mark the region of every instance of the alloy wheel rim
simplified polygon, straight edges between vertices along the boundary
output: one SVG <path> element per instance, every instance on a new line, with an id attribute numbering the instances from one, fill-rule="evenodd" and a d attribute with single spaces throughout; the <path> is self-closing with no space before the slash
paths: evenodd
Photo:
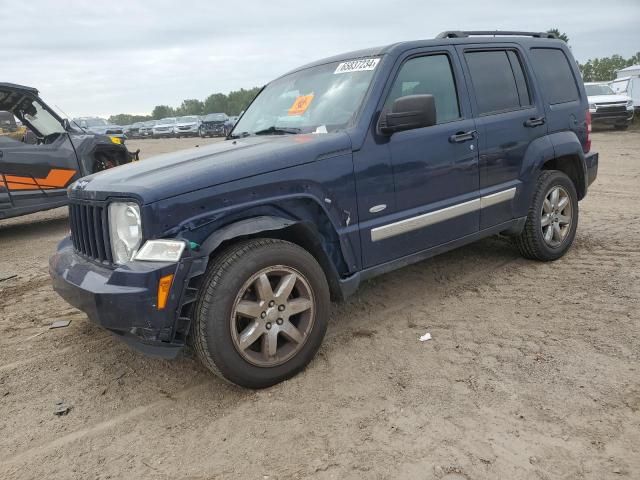
<path id="1" fill-rule="evenodd" d="M 231 336 L 237 352 L 248 362 L 259 367 L 273 367 L 285 363 L 297 354 L 305 344 L 315 322 L 315 304 L 312 290 L 306 278 L 298 271 L 288 266 L 278 265 L 263 269 L 253 275 L 244 283 L 235 300 L 230 319 Z"/>
<path id="2" fill-rule="evenodd" d="M 554 186 L 547 194 L 543 202 L 541 214 L 541 227 L 543 238 L 546 244 L 553 248 L 557 248 L 561 246 L 568 236 L 572 225 L 573 209 L 571 199 L 567 191 L 562 186 Z"/>

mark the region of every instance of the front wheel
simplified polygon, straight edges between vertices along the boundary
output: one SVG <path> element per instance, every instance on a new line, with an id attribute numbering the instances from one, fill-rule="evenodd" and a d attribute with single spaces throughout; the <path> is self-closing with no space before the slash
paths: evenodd
<path id="1" fill-rule="evenodd" d="M 524 228 L 520 235 L 515 238 L 515 242 L 524 257 L 544 261 L 550 261 L 555 260 L 563 256 L 571 246 L 575 238 L 578 221 L 578 203 L 576 189 L 571 179 L 563 172 L 552 170 L 542 171 L 538 180 Z"/>
<path id="2" fill-rule="evenodd" d="M 200 359 L 211 371 L 236 384 L 251 388 L 264 388 L 280 382 L 298 373 L 310 362 L 319 348 L 327 328 L 330 305 L 328 284 L 322 268 L 308 252 L 295 244 L 276 239 L 254 239 L 233 245 L 219 255 L 207 270 L 196 309 L 192 333 L 194 347 Z"/>

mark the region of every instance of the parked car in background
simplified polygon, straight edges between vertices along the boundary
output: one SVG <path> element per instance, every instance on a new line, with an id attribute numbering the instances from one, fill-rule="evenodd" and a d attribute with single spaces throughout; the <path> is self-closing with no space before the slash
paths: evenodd
<path id="1" fill-rule="evenodd" d="M 199 130 L 200 137 L 227 136 L 233 127 L 228 116 L 224 113 L 213 113 L 205 116 L 202 119 Z"/>
<path id="2" fill-rule="evenodd" d="M 143 122 L 137 122 L 130 125 L 124 129 L 126 137 L 128 138 L 140 138 L 140 127 L 142 126 Z"/>
<path id="3" fill-rule="evenodd" d="M 329 300 L 347 298 L 367 279 L 498 233 L 510 236 L 524 257 L 541 261 L 559 260 L 572 246 L 578 225 L 580 202 L 597 176 L 598 154 L 591 151 L 589 105 L 578 67 L 567 44 L 549 33 L 451 31 L 429 40 L 401 42 L 323 59 L 292 71 L 266 85 L 241 117 L 226 141 L 165 155 L 89 177 L 69 188 L 71 233 L 58 246 L 49 263 L 54 290 L 93 321 L 144 352 L 174 358 L 189 339 L 202 363 L 211 371 L 245 387 L 264 388 L 294 376 L 310 362 L 320 347 L 332 309 Z M 85 238 L 106 240 L 98 249 L 88 248 Z M 102 223 L 87 221 L 87 212 L 103 219 Z M 549 264 L 549 279 L 557 275 Z"/>
<path id="4" fill-rule="evenodd" d="M 22 139 L 0 135 L 0 219 L 17 216 L 67 205 L 68 200 L 66 189 L 71 183 L 87 175 L 128 163 L 136 159 L 138 152 L 130 153 L 118 138 L 101 134 L 95 134 L 81 129 L 63 118 L 43 101 L 35 88 L 7 83 L 0 83 L 0 110 L 8 112 L 21 120 L 35 138 L 32 144 L 25 134 Z"/>
<path id="5" fill-rule="evenodd" d="M 178 138 L 186 136 L 198 136 L 199 132 L 200 123 L 200 119 L 196 116 L 184 116 L 177 118 L 176 123 L 174 129 L 175 136 Z"/>
<path id="6" fill-rule="evenodd" d="M 603 82 L 590 82 L 585 84 L 585 89 L 588 96 L 589 108 L 593 124 L 611 125 L 620 130 L 626 129 L 633 120 L 634 112 L 633 102 L 627 95 L 621 94 L 616 94 L 608 84 Z"/>
<path id="7" fill-rule="evenodd" d="M 152 137 L 153 133 L 153 128 L 156 124 L 158 120 L 150 120 L 152 121 L 147 121 L 142 123 L 142 124 L 139 128 L 139 137 L 142 138 L 148 138 Z"/>
<path id="8" fill-rule="evenodd" d="M 126 138 L 124 134 L 124 130 L 122 126 L 109 123 L 107 120 L 97 117 L 81 117 L 79 118 L 74 118 L 73 122 L 82 129 L 93 134 L 106 135 L 120 139 L 124 141 Z"/>
<path id="9" fill-rule="evenodd" d="M 27 128 L 22 123 L 18 124 L 18 122 L 12 112 L 4 111 L 0 111 L 0 135 L 5 137 L 20 141 L 24 141 L 25 136 L 27 132 Z"/>
<path id="10" fill-rule="evenodd" d="M 176 117 L 168 117 L 157 121 L 155 125 L 152 128 L 152 138 L 172 137 L 175 135 Z"/>
<path id="11" fill-rule="evenodd" d="M 609 84 L 615 93 L 625 95 L 632 99 L 636 113 L 640 110 L 640 65 L 635 65 L 616 71 L 616 77 L 618 77 Z"/>

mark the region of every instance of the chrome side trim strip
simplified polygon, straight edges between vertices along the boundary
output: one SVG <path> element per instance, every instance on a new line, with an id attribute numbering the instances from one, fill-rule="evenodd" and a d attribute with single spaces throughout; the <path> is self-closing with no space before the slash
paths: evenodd
<path id="1" fill-rule="evenodd" d="M 514 187 L 509 189 L 492 194 L 481 197 L 481 208 L 485 208 L 491 206 L 513 199 L 515 195 L 516 191 L 516 187 Z"/>
<path id="2" fill-rule="evenodd" d="M 371 230 L 371 240 L 374 242 L 416 230 L 478 210 L 481 204 L 480 197 L 463 203 L 410 218 L 375 228 Z"/>
<path id="3" fill-rule="evenodd" d="M 445 208 L 378 227 L 371 230 L 371 241 L 373 242 L 403 234 L 463 215 L 480 209 L 485 208 L 513 199 L 515 196 L 517 188 L 512 186 L 512 188 L 475 199 Z"/>

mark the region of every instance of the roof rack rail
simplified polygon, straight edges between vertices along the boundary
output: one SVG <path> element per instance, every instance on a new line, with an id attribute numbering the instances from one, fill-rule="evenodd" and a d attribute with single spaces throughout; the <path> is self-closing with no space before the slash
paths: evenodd
<path id="1" fill-rule="evenodd" d="M 453 38 L 466 38 L 470 36 L 528 36 L 538 38 L 558 39 L 557 34 L 546 32 L 533 32 L 511 31 L 504 31 L 496 30 L 494 31 L 444 31 L 437 35 L 436 39 Z"/>

